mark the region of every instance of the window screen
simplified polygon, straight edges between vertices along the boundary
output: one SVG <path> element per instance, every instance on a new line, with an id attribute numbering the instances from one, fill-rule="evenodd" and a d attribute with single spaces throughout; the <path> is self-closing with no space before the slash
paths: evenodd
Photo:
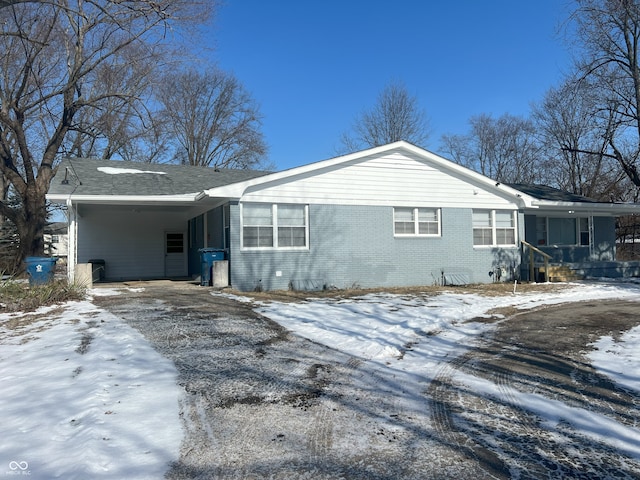
<path id="1" fill-rule="evenodd" d="M 269 204 L 243 204 L 243 247 L 273 247 L 273 223 L 272 206 Z"/>
<path id="2" fill-rule="evenodd" d="M 304 205 L 277 205 L 278 234 L 278 247 L 304 247 L 306 244 L 306 210 Z"/>
<path id="3" fill-rule="evenodd" d="M 576 245 L 576 218 L 551 218 L 548 219 L 548 229 L 549 243 L 552 245 Z"/>

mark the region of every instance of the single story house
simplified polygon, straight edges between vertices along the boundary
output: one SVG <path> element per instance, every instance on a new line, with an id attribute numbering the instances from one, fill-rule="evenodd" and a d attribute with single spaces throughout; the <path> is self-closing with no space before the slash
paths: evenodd
<path id="1" fill-rule="evenodd" d="M 245 170 L 215 170 L 209 168 L 80 159 L 64 159 L 51 183 L 48 200 L 66 205 L 69 219 L 68 274 L 73 279 L 75 265 L 97 259 L 104 262 L 106 280 L 196 277 L 202 272 L 199 250 L 205 247 L 222 249 L 228 262 L 229 285 L 241 291 L 281 289 L 310 289 L 480 283 L 518 279 L 538 279 L 545 260 L 583 275 L 610 276 L 639 275 L 638 264 L 615 262 L 615 217 L 640 212 L 640 205 L 597 202 L 546 187 L 502 184 L 421 148 L 402 141 L 274 173 Z"/>

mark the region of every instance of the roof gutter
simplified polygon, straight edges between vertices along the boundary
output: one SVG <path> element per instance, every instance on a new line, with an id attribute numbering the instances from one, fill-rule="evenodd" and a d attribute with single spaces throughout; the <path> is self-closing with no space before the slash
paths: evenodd
<path id="1" fill-rule="evenodd" d="M 576 211 L 609 214 L 611 215 L 640 214 L 640 204 L 622 203 L 605 203 L 561 202 L 557 202 L 538 200 L 531 201 L 531 208 L 543 210 L 548 210 L 567 211 L 571 212 Z"/>
<path id="2" fill-rule="evenodd" d="M 47 194 L 46 198 L 52 202 L 61 204 L 70 202 L 73 203 L 96 204 L 125 204 L 129 205 L 158 204 L 183 204 L 194 203 L 207 196 L 202 192 L 195 193 L 174 195 L 153 195 L 149 196 L 133 195 L 122 195 L 118 196 L 102 195 L 79 195 L 57 194 Z"/>

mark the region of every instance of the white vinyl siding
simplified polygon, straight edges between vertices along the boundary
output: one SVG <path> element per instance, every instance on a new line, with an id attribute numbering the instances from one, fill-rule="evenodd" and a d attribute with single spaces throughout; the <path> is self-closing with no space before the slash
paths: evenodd
<path id="1" fill-rule="evenodd" d="M 308 210 L 307 205 L 253 203 L 243 203 L 241 207 L 242 229 L 242 249 L 263 249 L 278 248 L 303 249 L 308 248 Z"/>
<path id="2" fill-rule="evenodd" d="M 504 210 L 473 210 L 472 216 L 473 230 L 473 242 L 474 246 L 512 246 L 516 244 L 516 233 L 515 212 Z"/>
<path id="3" fill-rule="evenodd" d="M 440 236 L 440 209 L 430 208 L 418 208 L 396 207 L 394 210 L 394 232 L 395 236 Z"/>
<path id="4" fill-rule="evenodd" d="M 352 163 L 344 163 L 323 170 L 300 174 L 293 178 L 271 183 L 252 190 L 243 194 L 243 201 L 285 204 L 292 203 L 350 205 L 429 207 L 436 204 L 439 208 L 460 208 L 511 209 L 515 204 L 508 199 L 480 186 L 470 184 L 458 175 L 453 175 L 444 167 L 437 162 L 402 152 L 390 152 L 384 155 L 367 157 Z M 425 186 L 430 186 L 429 191 L 425 192 Z"/>

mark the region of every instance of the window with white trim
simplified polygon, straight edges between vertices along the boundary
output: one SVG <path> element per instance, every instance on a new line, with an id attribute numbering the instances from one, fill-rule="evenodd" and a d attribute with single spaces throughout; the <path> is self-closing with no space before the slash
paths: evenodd
<path id="1" fill-rule="evenodd" d="M 580 245 L 585 246 L 590 245 L 590 231 L 589 218 L 585 217 L 581 217 L 578 221 L 579 221 L 579 226 L 578 224 L 579 232 Z"/>
<path id="2" fill-rule="evenodd" d="M 308 210 L 307 205 L 291 204 L 243 203 L 241 207 L 242 237 L 242 248 L 249 249 L 268 249 L 272 248 L 293 249 L 303 249 L 308 248 Z"/>
<path id="3" fill-rule="evenodd" d="M 516 242 L 516 227 L 515 212 L 508 210 L 473 210 L 472 214 L 473 232 L 473 242 L 474 246 L 513 246 Z"/>
<path id="4" fill-rule="evenodd" d="M 441 229 L 440 226 L 440 209 L 434 208 L 395 207 L 393 212 L 394 218 L 394 236 L 440 236 Z"/>
<path id="5" fill-rule="evenodd" d="M 282 247 L 306 247 L 306 210 L 304 205 L 275 205 L 277 213 L 277 246 Z"/>

